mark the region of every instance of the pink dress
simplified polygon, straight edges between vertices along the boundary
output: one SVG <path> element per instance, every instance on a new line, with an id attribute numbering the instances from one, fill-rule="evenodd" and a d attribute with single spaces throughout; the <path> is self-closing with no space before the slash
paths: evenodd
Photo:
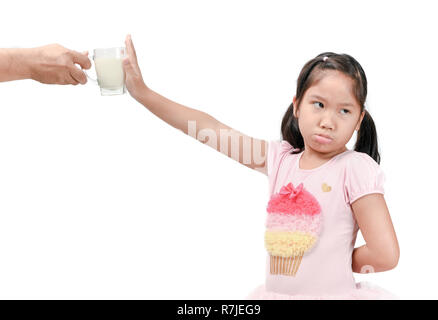
<path id="1" fill-rule="evenodd" d="M 293 148 L 287 141 L 274 141 L 269 142 L 267 161 L 267 167 L 270 195 L 267 211 L 265 246 L 267 250 L 266 263 L 266 281 L 249 294 L 245 299 L 400 299 L 399 297 L 380 287 L 369 282 L 355 282 L 352 269 L 352 255 L 358 229 L 350 204 L 364 195 L 372 193 L 384 193 L 385 176 L 379 165 L 367 154 L 349 150 L 337 155 L 317 168 L 308 170 L 299 168 L 299 161 L 302 153 L 290 154 Z"/>

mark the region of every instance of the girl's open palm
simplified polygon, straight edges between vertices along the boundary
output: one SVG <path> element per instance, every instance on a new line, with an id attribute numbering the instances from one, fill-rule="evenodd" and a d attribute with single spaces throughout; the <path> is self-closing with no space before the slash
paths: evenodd
<path id="1" fill-rule="evenodd" d="M 138 65 L 137 58 L 134 46 L 130 35 L 127 35 L 125 40 L 126 52 L 126 56 L 123 61 L 123 67 L 125 72 L 126 78 L 126 87 L 130 94 L 136 99 L 141 92 L 146 86 L 142 77 L 141 71 Z"/>

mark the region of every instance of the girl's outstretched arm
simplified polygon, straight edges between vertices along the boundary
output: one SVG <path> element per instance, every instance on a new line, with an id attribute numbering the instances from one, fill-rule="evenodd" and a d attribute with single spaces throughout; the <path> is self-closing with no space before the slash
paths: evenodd
<path id="1" fill-rule="evenodd" d="M 220 122 L 205 112 L 190 108 L 170 100 L 148 88 L 144 82 L 138 65 L 136 53 L 130 35 L 128 35 L 125 41 L 127 56 L 124 60 L 123 65 L 126 76 L 126 86 L 132 97 L 142 104 L 150 111 L 158 117 L 170 125 L 206 144 L 229 157 L 250 168 L 267 175 L 266 159 L 268 144 L 266 141 L 250 137 L 239 132 Z"/>

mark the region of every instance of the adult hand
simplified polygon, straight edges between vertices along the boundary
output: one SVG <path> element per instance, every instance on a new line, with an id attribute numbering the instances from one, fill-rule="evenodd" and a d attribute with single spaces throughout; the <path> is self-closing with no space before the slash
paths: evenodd
<path id="1" fill-rule="evenodd" d="M 76 85 L 80 83 L 84 85 L 87 81 L 87 78 L 83 71 L 75 65 L 75 63 L 79 64 L 83 69 L 88 69 L 91 67 L 91 63 L 88 57 L 88 52 L 82 52 L 82 53 L 72 50 L 70 50 L 58 44 L 52 44 L 44 46 L 30 49 L 30 53 L 27 58 L 27 62 L 30 74 L 30 78 L 42 83 L 49 84 L 59 84 L 64 85 L 69 84 Z"/>

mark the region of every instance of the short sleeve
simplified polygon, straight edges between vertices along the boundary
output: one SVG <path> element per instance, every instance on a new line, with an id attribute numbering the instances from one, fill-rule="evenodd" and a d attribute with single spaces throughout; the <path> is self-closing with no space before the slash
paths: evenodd
<path id="1" fill-rule="evenodd" d="M 277 171 L 281 161 L 284 156 L 288 153 L 290 153 L 294 148 L 288 141 L 284 140 L 271 140 L 268 145 L 267 164 L 267 173 L 268 177 L 273 175 Z"/>
<path id="2" fill-rule="evenodd" d="M 378 163 L 366 153 L 354 152 L 352 157 L 348 161 L 345 178 L 344 196 L 347 204 L 351 205 L 356 200 L 368 194 L 377 193 L 384 194 L 385 175 Z"/>

